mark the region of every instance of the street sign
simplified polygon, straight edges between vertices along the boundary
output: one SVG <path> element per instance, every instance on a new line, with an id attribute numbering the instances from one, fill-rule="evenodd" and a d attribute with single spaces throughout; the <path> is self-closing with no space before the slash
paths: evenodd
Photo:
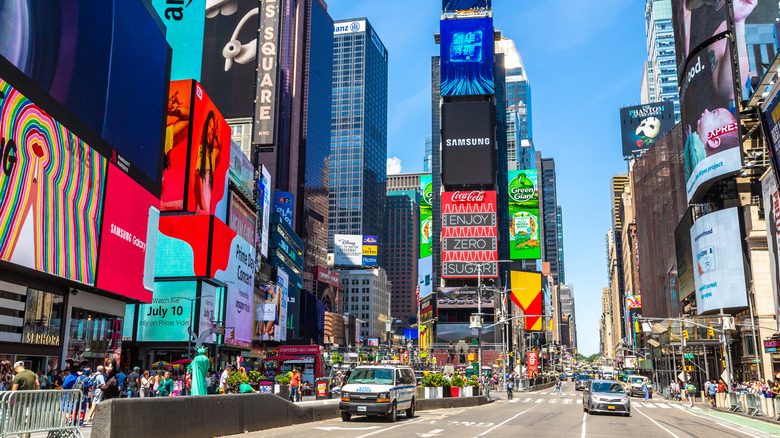
<path id="1" fill-rule="evenodd" d="M 689 377 L 687 373 L 683 371 L 679 375 L 678 373 L 678 378 L 683 381 L 688 381 Z"/>
<path id="2" fill-rule="evenodd" d="M 728 371 L 724 369 L 724 370 L 720 377 L 723 380 L 727 383 L 726 384 L 730 386 L 731 383 L 730 382 Z"/>
<path id="3" fill-rule="evenodd" d="M 685 353 L 684 355 L 684 359 L 694 359 L 694 354 L 692 353 Z"/>

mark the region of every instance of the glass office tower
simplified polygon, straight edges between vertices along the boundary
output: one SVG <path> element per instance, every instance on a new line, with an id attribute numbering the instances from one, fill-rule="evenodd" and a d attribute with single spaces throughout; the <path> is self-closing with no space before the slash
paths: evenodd
<path id="1" fill-rule="evenodd" d="M 672 9 L 671 0 L 647 0 L 645 21 L 648 58 L 645 68 L 646 80 L 642 82 L 646 90 L 642 90 L 643 98 L 649 101 L 642 103 L 658 102 L 668 100 L 673 101 L 676 120 L 680 120 L 680 112 L 677 69 L 675 51 L 674 31 L 672 25 Z"/>

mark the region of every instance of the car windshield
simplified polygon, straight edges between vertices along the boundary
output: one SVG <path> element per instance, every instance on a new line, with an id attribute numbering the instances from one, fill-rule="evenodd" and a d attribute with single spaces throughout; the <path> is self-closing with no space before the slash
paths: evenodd
<path id="1" fill-rule="evenodd" d="M 631 383 L 641 384 L 642 383 L 644 379 L 640 377 L 641 378 L 631 378 Z"/>
<path id="2" fill-rule="evenodd" d="M 594 382 L 592 386 L 592 392 L 611 393 L 620 393 L 620 394 L 624 393 L 624 389 L 619 383 L 599 382 Z"/>
<path id="3" fill-rule="evenodd" d="M 349 378 L 349 383 L 358 384 L 364 384 L 371 383 L 387 385 L 393 385 L 393 379 L 394 369 L 356 368 Z"/>
<path id="4" fill-rule="evenodd" d="M 586 375 L 579 375 L 578 377 L 577 375 L 577 380 L 586 381 L 586 380 L 590 380 L 590 376 Z"/>

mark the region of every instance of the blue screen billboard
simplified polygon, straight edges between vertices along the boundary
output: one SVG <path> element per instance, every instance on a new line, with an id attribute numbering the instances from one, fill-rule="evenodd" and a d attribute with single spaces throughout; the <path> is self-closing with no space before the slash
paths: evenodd
<path id="1" fill-rule="evenodd" d="M 456 19 L 442 20 L 440 26 L 441 84 L 441 96 L 478 95 L 487 95 L 494 94 L 495 89 L 494 76 L 494 61 L 493 22 L 492 18 L 475 18 L 471 19 Z"/>
<path id="2" fill-rule="evenodd" d="M 288 192 L 276 191 L 278 192 L 274 192 L 274 211 L 280 213 L 283 219 L 287 222 L 290 227 L 293 227 L 294 207 L 294 195 Z"/>
<path id="3" fill-rule="evenodd" d="M 166 38 L 172 49 L 171 72 L 170 80 L 194 79 L 200 82 L 203 48 L 204 30 L 206 6 L 206 0 L 191 0 L 184 2 L 165 0 L 153 0 L 152 4 L 167 28 Z"/>
<path id="4" fill-rule="evenodd" d="M 490 9 L 492 8 L 492 0 L 442 0 L 442 11 L 460 11 L 467 10 Z"/>

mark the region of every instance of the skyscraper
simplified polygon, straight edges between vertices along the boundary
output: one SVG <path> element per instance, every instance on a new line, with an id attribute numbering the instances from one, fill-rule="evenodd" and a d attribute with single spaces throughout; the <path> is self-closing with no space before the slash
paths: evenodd
<path id="1" fill-rule="evenodd" d="M 408 325 L 415 321 L 417 316 L 416 289 L 418 282 L 418 263 L 420 243 L 419 241 L 420 195 L 419 189 L 397 191 L 387 191 L 386 210 L 384 232 L 381 239 L 381 255 L 380 264 L 386 267 L 388 279 L 392 284 L 391 293 L 391 314 L 393 318 L 402 320 L 404 325 Z M 417 187 L 419 187 L 419 176 L 417 179 Z"/>
<path id="2" fill-rule="evenodd" d="M 506 121 L 507 137 L 507 158 L 508 170 L 517 170 L 531 167 L 522 167 L 519 163 L 521 157 L 523 144 L 531 143 L 532 134 L 531 117 L 531 86 L 522 59 L 516 48 L 514 40 L 503 38 L 495 43 L 497 53 L 504 53 L 504 59 L 506 98 L 506 109 L 507 117 Z M 532 155 L 531 161 L 536 160 Z"/>
<path id="3" fill-rule="evenodd" d="M 557 201 L 557 191 L 556 184 L 555 163 L 553 158 L 542 158 L 540 152 L 537 152 L 537 169 L 540 169 L 540 195 L 542 199 L 543 221 L 543 232 L 544 236 L 543 245 L 543 260 L 550 263 L 550 272 L 554 279 L 556 285 L 562 285 L 564 276 L 563 271 L 562 260 L 563 256 L 562 247 L 562 231 L 559 236 L 559 211 Z"/>
<path id="4" fill-rule="evenodd" d="M 558 259 L 558 268 L 560 284 L 562 285 L 566 283 L 565 278 L 564 256 L 563 233 L 562 210 L 561 205 L 556 205 L 556 223 Z"/>
<path id="5" fill-rule="evenodd" d="M 658 102 L 666 100 L 674 101 L 675 119 L 680 120 L 680 110 L 678 90 L 678 77 L 675 53 L 675 44 L 672 23 L 672 9 L 671 0 L 646 0 L 645 19 L 648 60 L 645 64 L 644 76 L 642 93 L 643 97 L 642 103 Z"/>
<path id="6" fill-rule="evenodd" d="M 387 121 L 388 73 L 388 52 L 368 20 L 363 18 L 338 21 L 334 23 L 333 72 L 332 88 L 330 185 L 329 204 L 329 253 L 333 250 L 333 234 L 381 235 L 384 222 L 384 206 L 386 194 Z"/>

